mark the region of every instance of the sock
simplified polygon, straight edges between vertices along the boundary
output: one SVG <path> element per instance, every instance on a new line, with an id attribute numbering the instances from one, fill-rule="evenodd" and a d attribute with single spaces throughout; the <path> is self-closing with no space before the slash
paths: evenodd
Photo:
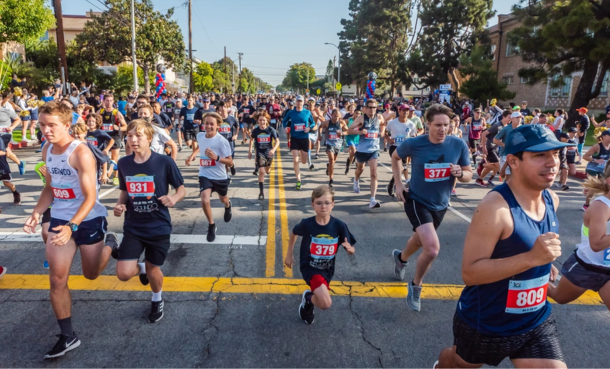
<path id="1" fill-rule="evenodd" d="M 61 334 L 65 336 L 73 336 L 74 334 L 73 328 L 72 326 L 71 317 L 68 317 L 68 318 L 57 320 L 58 323 L 61 331 Z"/>
<path id="2" fill-rule="evenodd" d="M 402 257 L 402 253 L 399 254 L 399 259 L 402 263 L 406 263 L 408 261 L 403 260 Z"/>
<path id="3" fill-rule="evenodd" d="M 17 194 L 18 193 L 16 189 L 16 186 L 15 189 L 11 191 L 13 194 Z"/>
<path id="4" fill-rule="evenodd" d="M 329 184 L 332 184 L 333 183 L 333 179 L 330 179 L 329 182 Z"/>
<path id="5" fill-rule="evenodd" d="M 492 174 L 490 178 L 489 177 L 489 181 L 492 181 L 494 179 L 495 175 Z"/>
<path id="6" fill-rule="evenodd" d="M 308 164 L 311 164 L 311 151 L 312 150 L 308 151 Z"/>
<path id="7" fill-rule="evenodd" d="M 140 267 L 140 274 L 146 274 L 146 271 L 145 264 L 143 261 L 142 263 L 138 263 L 138 264 Z"/>
<path id="8" fill-rule="evenodd" d="M 153 292 L 152 298 L 151 301 L 155 302 L 162 301 L 162 289 L 158 292 Z"/>
<path id="9" fill-rule="evenodd" d="M 374 202 L 375 201 L 375 197 L 371 197 L 371 202 Z"/>
<path id="10" fill-rule="evenodd" d="M 263 182 L 259 182 L 259 186 L 260 192 L 262 195 L 264 191 L 263 192 L 264 184 Z"/>
<path id="11" fill-rule="evenodd" d="M 349 167 L 351 163 L 351 162 L 350 158 L 347 158 L 346 163 L 346 169 L 349 168 Z"/>

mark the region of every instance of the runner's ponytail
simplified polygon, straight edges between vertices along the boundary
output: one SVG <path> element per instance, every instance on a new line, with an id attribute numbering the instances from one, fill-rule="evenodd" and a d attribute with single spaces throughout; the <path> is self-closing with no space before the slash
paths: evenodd
<path id="1" fill-rule="evenodd" d="M 610 177 L 610 161 L 608 161 L 605 166 L 603 174 L 598 177 L 588 176 L 584 184 L 584 188 L 587 190 L 590 195 L 600 194 L 604 195 L 610 192 L 610 185 L 608 184 L 608 180 Z"/>

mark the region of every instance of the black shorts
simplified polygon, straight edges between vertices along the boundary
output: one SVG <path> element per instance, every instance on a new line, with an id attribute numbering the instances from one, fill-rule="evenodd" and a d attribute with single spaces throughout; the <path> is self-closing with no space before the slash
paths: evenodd
<path id="1" fill-rule="evenodd" d="M 391 145 L 389 149 L 389 153 L 390 157 L 391 158 L 393 154 L 397 147 L 396 145 Z M 407 159 L 405 158 L 402 159 L 403 166 L 406 166 L 407 164 Z"/>
<path id="2" fill-rule="evenodd" d="M 49 207 L 42 215 L 42 217 L 41 224 L 48 223 L 51 221 L 51 210 Z"/>
<path id="3" fill-rule="evenodd" d="M 359 163 L 366 163 L 371 160 L 378 159 L 379 157 L 379 151 L 377 151 L 370 153 L 356 152 L 355 155 L 356 161 Z"/>
<path id="4" fill-rule="evenodd" d="M 487 151 L 487 162 L 490 163 L 499 163 L 499 158 L 497 148 L 489 148 L 488 146 Z"/>
<path id="5" fill-rule="evenodd" d="M 200 131 L 198 127 L 197 128 L 185 129 L 183 129 L 184 136 L 184 140 L 187 141 L 197 140 L 196 139 L 197 135 Z"/>
<path id="6" fill-rule="evenodd" d="M 566 158 L 567 164 L 575 164 L 575 159 L 576 155 L 566 155 Z"/>
<path id="7" fill-rule="evenodd" d="M 579 287 L 598 292 L 606 283 L 610 282 L 610 269 L 602 266 L 589 264 L 580 259 L 575 252 L 564 263 L 561 271 L 561 275 L 575 285 Z"/>
<path id="8" fill-rule="evenodd" d="M 475 139 L 468 137 L 469 147 L 473 149 L 477 149 L 477 148 L 480 144 L 480 139 Z"/>
<path id="9" fill-rule="evenodd" d="M 407 200 L 404 206 L 405 211 L 413 227 L 414 233 L 418 227 L 424 224 L 433 223 L 435 229 L 438 229 L 443 219 L 447 209 L 444 209 L 440 211 L 434 211 L 429 209 L 421 203 L 411 198 L 407 194 Z"/>
<path id="10" fill-rule="evenodd" d="M 561 160 L 560 159 L 560 164 L 559 168 L 560 170 L 563 169 L 568 169 L 567 161 L 565 157 Z"/>
<path id="11" fill-rule="evenodd" d="M 10 133 L 5 133 L 1 135 L 1 139 L 2 139 L 6 148 L 9 148 L 10 141 L 12 140 L 12 134 Z"/>
<path id="12" fill-rule="evenodd" d="M 212 192 L 216 192 L 220 196 L 227 196 L 228 190 L 230 183 L 230 179 L 222 180 L 212 180 L 202 176 L 199 176 L 200 193 L 208 189 L 212 189 Z"/>
<path id="13" fill-rule="evenodd" d="M 257 153 L 256 156 L 256 164 L 257 168 L 270 167 L 272 167 L 271 166 L 273 162 L 273 157 L 269 157 L 261 153 Z"/>
<path id="14" fill-rule="evenodd" d="M 145 252 L 145 260 L 152 264 L 159 267 L 163 265 L 170 247 L 170 235 L 154 236 L 150 236 L 144 237 L 133 234 L 126 230 L 125 229 L 119 250 L 118 257 L 118 261 L 134 260 L 138 260 L 143 252 Z"/>
<path id="15" fill-rule="evenodd" d="M 116 150 L 120 149 L 120 143 L 121 139 L 120 134 L 116 135 L 110 135 L 110 137 L 115 141 L 110 149 L 111 150 Z M 126 136 L 125 137 L 126 139 Z"/>
<path id="16" fill-rule="evenodd" d="M 87 221 L 83 221 L 78 227 L 77 231 L 72 233 L 72 238 L 75 242 L 77 246 L 86 245 L 92 245 L 104 240 L 107 229 L 107 222 L 106 217 L 96 217 L 98 218 L 91 219 Z M 51 218 L 49 228 L 49 233 L 56 233 L 53 228 L 66 225 L 70 221 Z"/>
<path id="17" fill-rule="evenodd" d="M 454 344 L 456 348 L 456 353 L 465 361 L 471 364 L 484 364 L 498 366 L 507 356 L 511 359 L 550 359 L 565 362 L 558 335 L 554 316 L 552 314 L 541 324 L 535 328 L 523 334 L 499 337 L 484 335 L 463 321 L 456 312 L 453 321 Z"/>
<path id="18" fill-rule="evenodd" d="M 290 150 L 292 151 L 296 150 L 305 152 L 309 152 L 310 148 L 310 142 L 309 138 L 296 138 L 292 135 L 290 138 Z"/>

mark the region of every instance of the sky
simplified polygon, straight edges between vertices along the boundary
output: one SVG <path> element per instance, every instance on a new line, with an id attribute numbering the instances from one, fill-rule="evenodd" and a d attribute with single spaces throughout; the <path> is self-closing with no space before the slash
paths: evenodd
<path id="1" fill-rule="evenodd" d="M 204 0 L 192 0 L 193 14 L 192 30 L 193 34 L 193 56 L 210 63 L 223 58 L 224 54 L 223 47 L 227 47 L 227 56 L 237 62 L 239 52 L 243 53 L 242 67 L 248 67 L 255 75 L 274 86 L 280 85 L 290 65 L 303 62 L 311 63 L 318 75 L 323 75 L 329 60 L 337 54 L 337 49 L 323 43 L 340 43 L 337 34 L 342 28 L 340 20 L 349 16 L 348 8 L 349 0 L 310 0 L 303 2 L 280 0 L 224 0 L 220 1 Z M 188 7 L 182 5 L 188 0 L 153 0 L 156 10 L 165 11 L 171 7 L 175 8 L 173 19 L 177 21 L 183 32 L 185 43 L 188 48 Z M 89 10 L 100 11 L 104 9 L 103 0 L 62 0 L 62 9 L 64 14 L 83 15 Z M 508 14 L 512 5 L 519 0 L 495 0 L 494 9 L 500 14 Z M 489 25 L 498 23 L 495 17 Z"/>

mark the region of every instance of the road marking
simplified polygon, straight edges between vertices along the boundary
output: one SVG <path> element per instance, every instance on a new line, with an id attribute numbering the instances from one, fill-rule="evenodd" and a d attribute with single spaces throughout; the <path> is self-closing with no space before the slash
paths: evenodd
<path id="1" fill-rule="evenodd" d="M 217 235 L 214 242 L 207 242 L 206 235 L 180 234 L 172 234 L 170 238 L 170 243 L 195 244 L 236 245 L 257 245 L 261 242 L 266 242 L 268 237 L 234 235 Z M 0 241 L 7 242 L 33 242 L 42 241 L 40 234 L 28 234 L 24 232 L 0 232 Z M 117 234 L 119 241 L 123 239 L 123 234 Z"/>
<path id="2" fill-rule="evenodd" d="M 101 199 L 115 190 L 119 188 L 119 186 L 114 186 L 114 187 L 106 191 L 98 196 L 99 199 Z"/>
<path id="3" fill-rule="evenodd" d="M 305 281 L 294 279 L 252 278 L 183 277 L 172 277 L 164 276 L 163 292 L 194 292 L 203 293 L 216 292 L 242 294 L 266 294 L 299 295 L 308 288 Z M 352 296 L 376 298 L 405 298 L 407 294 L 407 288 L 405 282 L 368 282 L 334 281 L 329 285 L 332 289 L 331 294 L 335 296 Z M 69 289 L 74 290 L 119 291 L 150 291 L 150 287 L 142 285 L 136 277 L 127 282 L 120 282 L 117 277 L 104 275 L 99 277 L 95 280 L 89 280 L 80 275 L 71 275 L 69 279 Z M 0 281 L 0 290 L 49 290 L 49 276 L 42 274 L 31 275 L 25 274 L 6 274 Z M 458 300 L 464 285 L 424 284 L 421 297 L 425 299 L 440 300 Z M 604 305 L 598 294 L 592 291 L 588 291 L 571 304 L 580 305 Z"/>
<path id="4" fill-rule="evenodd" d="M 276 242 L 275 227 L 276 229 L 275 220 L 275 170 L 271 170 L 269 177 L 269 195 L 268 218 L 268 232 L 266 250 L 266 264 L 265 277 L 275 277 L 275 262 Z M 264 168 L 260 168 L 259 170 L 264 170 Z M 277 166 L 276 162 L 273 166 Z"/>
<path id="5" fill-rule="evenodd" d="M 288 249 L 289 244 L 289 240 L 290 234 L 288 230 L 288 215 L 287 211 L 285 191 L 283 175 L 283 168 L 280 151 L 278 149 L 277 154 L 277 159 L 279 186 L 280 217 L 281 225 L 281 231 L 282 253 L 281 261 L 283 268 L 284 276 L 289 278 L 293 278 L 293 271 L 291 268 L 287 268 L 283 262 L 283 259 Z"/>

